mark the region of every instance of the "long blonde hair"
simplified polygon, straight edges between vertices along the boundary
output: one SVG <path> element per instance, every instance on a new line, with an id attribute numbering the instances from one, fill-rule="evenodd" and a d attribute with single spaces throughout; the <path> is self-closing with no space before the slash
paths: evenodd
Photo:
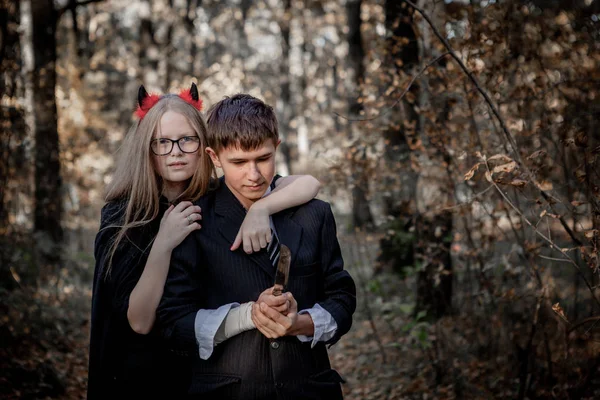
<path id="1" fill-rule="evenodd" d="M 112 180 L 108 185 L 105 200 L 109 202 L 127 199 L 124 218 L 116 224 L 106 228 L 119 228 L 109 249 L 109 255 L 105 277 L 109 276 L 112 266 L 113 257 L 119 245 L 126 237 L 128 230 L 146 225 L 158 217 L 160 207 L 159 199 L 164 189 L 162 177 L 156 172 L 151 159 L 150 143 L 159 128 L 159 124 L 162 117 L 167 111 L 173 111 L 186 117 L 193 129 L 200 139 L 200 146 L 198 152 L 199 161 L 197 170 L 191 178 L 188 187 L 177 197 L 176 202 L 185 200 L 195 201 L 208 190 L 212 178 L 216 178 L 216 173 L 210 159 L 204 150 L 207 145 L 207 126 L 200 112 L 191 105 L 175 95 L 166 95 L 159 100 L 147 113 L 144 118 L 133 125 L 127 134 L 118 152 L 117 159 L 117 164 Z"/>

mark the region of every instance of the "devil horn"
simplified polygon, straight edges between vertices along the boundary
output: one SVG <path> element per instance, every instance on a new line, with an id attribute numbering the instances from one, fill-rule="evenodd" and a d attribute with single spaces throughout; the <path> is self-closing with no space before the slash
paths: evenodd
<path id="1" fill-rule="evenodd" d="M 199 100 L 199 96 L 198 89 L 195 83 L 192 83 L 191 86 L 190 90 L 190 94 L 192 98 L 194 101 L 198 101 Z"/>
<path id="2" fill-rule="evenodd" d="M 143 104 L 143 100 L 148 96 L 148 92 L 146 90 L 143 85 L 140 85 L 138 92 L 138 103 L 140 107 L 141 108 Z"/>

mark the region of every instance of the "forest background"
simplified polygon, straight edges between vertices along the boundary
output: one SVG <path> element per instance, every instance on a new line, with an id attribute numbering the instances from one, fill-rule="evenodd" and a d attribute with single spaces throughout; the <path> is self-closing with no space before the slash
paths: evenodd
<path id="1" fill-rule="evenodd" d="M 195 81 L 207 106 L 236 92 L 248 92 L 275 106 L 284 143 L 278 156 L 278 173 L 310 173 L 325 184 L 320 197 L 332 203 L 347 267 L 357 282 L 359 305 L 351 332 L 330 350 L 333 364 L 347 381 L 343 388 L 347 399 L 457 399 L 526 398 L 591 399 L 600 397 L 600 286 L 599 265 L 600 196 L 598 158 L 600 154 L 600 0 L 256 0 L 0 0 L 0 371 L 0 398 L 85 398 L 91 281 L 94 265 L 92 250 L 106 183 L 111 179 L 115 152 L 131 122 L 138 85 L 157 92 L 174 91 Z"/>

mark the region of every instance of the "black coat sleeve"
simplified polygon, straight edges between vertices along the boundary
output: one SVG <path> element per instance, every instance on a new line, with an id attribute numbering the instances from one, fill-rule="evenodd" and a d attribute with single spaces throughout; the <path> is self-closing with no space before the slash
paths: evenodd
<path id="1" fill-rule="evenodd" d="M 321 230 L 321 263 L 324 294 L 325 300 L 319 301 L 319 305 L 329 312 L 336 322 L 337 326 L 336 335 L 326 343 L 331 344 L 336 343 L 344 334 L 348 332 L 352 324 L 352 316 L 356 308 L 356 289 L 355 284 L 351 276 L 343 267 L 344 265 L 340 247 L 336 233 L 336 225 L 331 208 L 327 203 L 323 224 Z"/>
<path id="2" fill-rule="evenodd" d="M 170 267 L 162 298 L 158 310 L 158 317 L 165 337 L 170 347 L 176 351 L 191 354 L 197 354 L 198 348 L 196 342 L 194 325 L 197 311 L 201 308 L 200 302 L 202 298 L 202 286 L 195 273 L 200 257 L 200 246 L 197 242 L 196 235 L 190 234 L 184 240 L 172 253 Z"/>
<path id="3" fill-rule="evenodd" d="M 113 256 L 109 271 L 107 271 L 112 245 L 122 224 L 126 206 L 126 202 L 110 202 L 102 208 L 100 229 L 96 237 L 94 251 L 96 262 L 96 266 L 94 282 L 94 287 L 105 286 L 110 293 L 110 302 L 112 310 L 121 321 L 127 321 L 127 313 L 130 295 L 142 274 L 156 232 L 152 232 L 152 226 L 130 230 L 123 238 Z"/>
<path id="4" fill-rule="evenodd" d="M 139 237 L 136 245 L 126 237 L 113 256 L 111 271 L 107 275 L 107 268 L 110 256 L 111 247 L 122 223 L 126 202 L 109 202 L 102 208 L 100 227 L 95 239 L 94 251 L 95 265 L 92 296 L 90 346 L 88 381 L 88 399 L 101 398 L 110 380 L 110 376 L 114 373 L 112 363 L 116 356 L 114 344 L 122 334 L 124 329 L 130 329 L 127 319 L 127 312 L 129 296 L 139 277 L 145 263 L 143 252 L 138 249 L 143 242 L 148 242 L 147 238 Z"/>

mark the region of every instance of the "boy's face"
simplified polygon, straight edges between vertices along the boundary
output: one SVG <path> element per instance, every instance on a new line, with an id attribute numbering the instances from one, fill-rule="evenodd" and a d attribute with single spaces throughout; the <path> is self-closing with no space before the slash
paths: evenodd
<path id="1" fill-rule="evenodd" d="M 262 197 L 268 188 L 273 178 L 275 171 L 275 153 L 280 141 L 275 144 L 273 140 L 269 139 L 256 149 L 248 151 L 232 146 L 222 149 L 217 154 L 211 147 L 207 147 L 206 151 L 211 158 L 215 166 L 222 169 L 226 184 L 243 206 L 248 209 L 251 205 Z"/>

